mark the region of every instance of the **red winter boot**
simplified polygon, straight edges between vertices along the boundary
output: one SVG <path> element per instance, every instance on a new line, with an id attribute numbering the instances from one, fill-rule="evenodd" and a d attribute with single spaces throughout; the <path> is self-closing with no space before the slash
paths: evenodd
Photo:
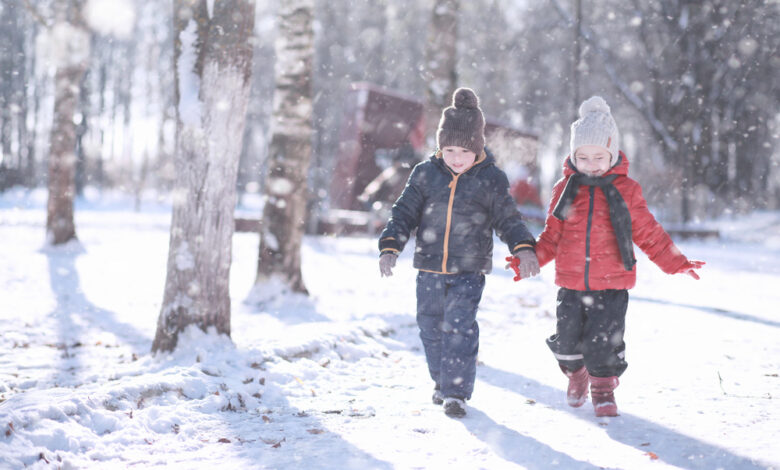
<path id="1" fill-rule="evenodd" d="M 569 379 L 567 391 L 567 403 L 573 407 L 579 407 L 583 405 L 587 398 L 588 392 L 589 375 L 587 370 L 584 366 L 576 371 L 572 372 L 562 366 L 561 369 Z"/>
<path id="2" fill-rule="evenodd" d="M 618 416 L 617 407 L 614 396 L 613 391 L 619 384 L 618 377 L 614 376 L 610 377 L 598 377 L 590 376 L 591 386 L 591 394 L 596 416 L 598 417 L 611 416 Z"/>

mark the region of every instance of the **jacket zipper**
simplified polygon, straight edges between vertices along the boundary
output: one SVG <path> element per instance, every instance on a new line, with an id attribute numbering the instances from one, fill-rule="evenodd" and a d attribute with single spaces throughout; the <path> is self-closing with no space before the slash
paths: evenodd
<path id="1" fill-rule="evenodd" d="M 591 259 L 590 250 L 591 238 L 592 222 L 594 207 L 595 186 L 589 186 L 589 192 L 590 196 L 586 232 L 586 248 L 585 259 L 584 282 L 585 288 L 588 292 L 590 290 L 589 281 L 589 268 Z"/>
<path id="2" fill-rule="evenodd" d="M 452 210 L 454 202 L 454 197 L 458 179 L 460 175 L 452 173 L 454 179 L 449 183 L 450 193 L 448 204 L 447 215 L 444 238 L 442 268 L 442 272 L 446 274 L 447 272 L 448 250 L 449 238 L 452 219 Z"/>

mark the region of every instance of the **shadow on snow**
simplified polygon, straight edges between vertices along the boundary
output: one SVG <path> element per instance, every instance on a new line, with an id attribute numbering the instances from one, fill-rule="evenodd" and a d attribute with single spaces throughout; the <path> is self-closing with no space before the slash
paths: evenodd
<path id="1" fill-rule="evenodd" d="M 557 451 L 529 436 L 524 435 L 503 425 L 499 424 L 483 412 L 470 406 L 467 417 L 462 420 L 466 428 L 478 438 L 490 445 L 496 455 L 504 459 L 518 464 L 530 470 L 547 470 L 551 468 L 556 468 L 577 470 L 604 469 L 589 463 L 578 460 L 564 453 Z"/>
<path id="2" fill-rule="evenodd" d="M 604 429 L 613 440 L 645 452 L 649 449 L 641 444 L 648 442 L 653 442 L 654 447 L 665 449 L 659 456 L 660 460 L 684 469 L 708 469 L 719 468 L 742 469 L 767 469 L 766 465 L 733 453 L 725 449 L 706 443 L 663 426 L 629 414 L 621 412 L 620 417 L 610 419 L 608 425 Z M 477 370 L 479 379 L 496 386 L 511 390 L 520 390 L 524 396 L 534 399 L 538 403 L 560 410 L 567 411 L 579 419 L 596 420 L 595 416 L 583 416 L 579 409 L 566 406 L 561 398 L 565 392 L 543 384 L 531 378 L 485 365 L 480 365 Z"/>
<path id="3" fill-rule="evenodd" d="M 769 320 L 746 314 L 713 307 L 683 304 L 664 300 L 641 297 L 632 297 L 632 300 L 643 302 L 660 304 L 692 309 L 700 311 L 705 313 L 717 315 L 732 319 L 751 322 L 773 327 L 780 328 L 780 322 Z"/>

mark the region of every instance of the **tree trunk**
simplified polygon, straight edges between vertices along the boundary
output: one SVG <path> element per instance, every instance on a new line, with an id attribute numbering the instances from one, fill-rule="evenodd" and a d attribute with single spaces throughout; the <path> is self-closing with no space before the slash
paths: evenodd
<path id="1" fill-rule="evenodd" d="M 275 279 L 294 292 L 307 293 L 301 274 L 301 258 L 300 251 L 306 218 L 307 178 L 312 146 L 312 107 L 311 88 L 312 66 L 314 52 L 312 23 L 314 7 L 314 0 L 289 0 L 280 4 L 278 37 L 276 43 L 275 86 L 271 141 L 269 151 L 269 167 L 265 189 L 267 200 L 264 209 L 256 284 L 263 284 Z"/>
<path id="2" fill-rule="evenodd" d="M 457 71 L 456 73 L 459 0 L 435 0 L 432 12 L 432 19 L 427 40 L 423 75 L 426 83 L 425 121 L 426 133 L 426 138 L 434 138 L 442 110 L 451 104 L 451 97 L 457 86 Z"/>
<path id="3" fill-rule="evenodd" d="M 85 70 L 85 64 L 58 67 L 55 78 L 55 92 L 54 121 L 51 133 L 51 146 L 48 170 L 48 194 L 46 230 L 49 242 L 55 245 L 65 243 L 76 238 L 73 207 L 75 194 L 76 138 L 76 128 L 73 118 L 79 98 L 79 85 Z"/>
<path id="4" fill-rule="evenodd" d="M 230 336 L 230 312 L 229 277 L 236 197 L 235 186 L 250 87 L 252 52 L 250 41 L 253 35 L 255 6 L 253 0 L 228 0 L 213 3 L 211 12 L 206 1 L 174 0 L 175 44 L 174 62 L 176 82 L 177 128 L 175 164 L 176 178 L 165 291 L 152 352 L 174 350 L 179 334 L 190 325 L 196 325 L 206 332 L 212 328 L 218 333 Z"/>

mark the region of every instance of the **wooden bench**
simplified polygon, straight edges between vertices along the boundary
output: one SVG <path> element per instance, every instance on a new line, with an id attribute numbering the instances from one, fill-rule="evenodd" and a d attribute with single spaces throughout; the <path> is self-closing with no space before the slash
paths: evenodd
<path id="1" fill-rule="evenodd" d="M 705 239 L 712 238 L 719 239 L 720 235 L 719 230 L 705 227 L 696 227 L 674 224 L 664 224 L 664 228 L 670 236 L 684 240 L 689 239 Z"/>

